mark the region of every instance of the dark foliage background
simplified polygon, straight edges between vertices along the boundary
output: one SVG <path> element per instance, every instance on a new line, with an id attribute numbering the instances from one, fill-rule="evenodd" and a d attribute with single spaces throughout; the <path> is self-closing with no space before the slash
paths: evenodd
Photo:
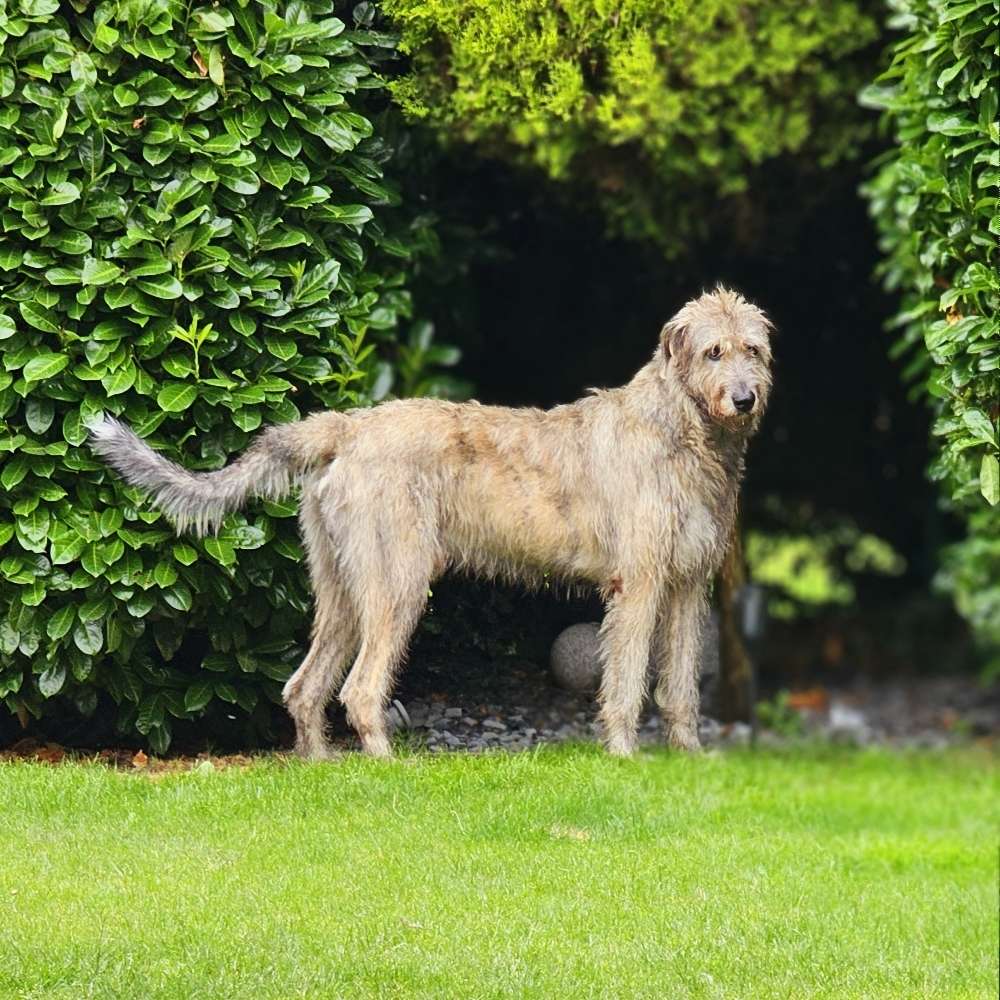
<path id="1" fill-rule="evenodd" d="M 721 229 L 669 265 L 655 248 L 607 236 L 602 214 L 490 159 L 436 162 L 429 200 L 446 207 L 440 230 L 446 249 L 444 260 L 462 260 L 459 280 L 450 276 L 444 296 L 427 275 L 415 291 L 429 305 L 442 337 L 463 347 L 463 368 L 484 402 L 548 405 L 576 397 L 590 386 L 620 384 L 648 359 L 663 321 L 689 297 L 718 280 L 733 284 L 768 309 L 778 326 L 776 391 L 761 435 L 752 448 L 744 497 L 745 527 L 774 537 L 852 530 L 882 539 L 904 560 L 904 572 L 890 575 L 837 569 L 851 579 L 855 599 L 850 606 L 797 607 L 806 620 L 776 625 L 774 655 L 765 666 L 776 680 L 792 671 L 801 679 L 827 668 L 823 650 L 832 631 L 846 640 L 834 666 L 888 670 L 941 664 L 942 645 L 954 667 L 971 665 L 961 627 L 944 603 L 928 596 L 942 542 L 960 536 L 960 525 L 938 507 L 936 489 L 925 479 L 929 418 L 910 401 L 882 329 L 896 305 L 870 278 L 878 260 L 873 227 L 856 189 L 866 175 L 862 163 L 829 175 L 804 175 L 787 163 L 755 187 L 756 211 L 768 225 L 743 232 Z M 563 625 L 600 616 L 596 602 L 569 603 L 569 611 L 550 595 L 524 601 L 509 590 L 502 599 L 517 610 L 495 620 L 482 609 L 489 592 L 454 580 L 455 594 L 470 593 L 462 627 L 475 647 L 479 636 L 495 646 L 545 658 L 533 638 L 539 627 L 550 641 Z M 881 658 L 871 642 L 888 620 L 892 635 Z M 787 657 L 781 635 L 810 649 L 806 656 Z"/>

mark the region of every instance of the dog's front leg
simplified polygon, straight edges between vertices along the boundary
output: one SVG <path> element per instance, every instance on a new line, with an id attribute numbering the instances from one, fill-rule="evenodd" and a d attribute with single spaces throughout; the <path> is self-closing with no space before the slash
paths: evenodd
<path id="1" fill-rule="evenodd" d="M 647 688 L 647 673 L 651 642 L 655 626 L 658 602 L 658 589 L 652 580 L 627 580 L 616 582 L 616 591 L 609 602 L 600 635 L 603 676 L 600 692 L 601 709 L 600 713 L 606 747 L 610 753 L 624 756 L 632 753 L 637 745 L 638 721 Z"/>
<path id="2" fill-rule="evenodd" d="M 706 588 L 702 584 L 673 590 L 664 596 L 657 630 L 655 654 L 658 676 L 655 692 L 655 699 L 668 730 L 669 744 L 677 749 L 696 750 L 701 747 L 698 735 L 700 650 L 702 632 L 707 612 Z"/>

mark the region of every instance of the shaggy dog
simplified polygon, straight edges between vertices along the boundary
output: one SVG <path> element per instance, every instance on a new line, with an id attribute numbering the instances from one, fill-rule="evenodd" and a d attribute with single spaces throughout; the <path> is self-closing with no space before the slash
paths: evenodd
<path id="1" fill-rule="evenodd" d="M 385 757 L 391 750 L 385 710 L 394 678 L 434 580 L 449 568 L 537 584 L 544 577 L 594 584 L 607 600 L 600 645 L 604 667 L 600 698 L 605 744 L 616 755 L 634 750 L 651 650 L 659 670 L 654 694 L 675 748 L 698 748 L 698 647 L 710 580 L 723 559 L 731 532 L 748 439 L 758 426 L 770 389 L 769 321 L 762 311 L 732 291 L 720 288 L 689 302 L 664 326 L 654 357 L 628 383 L 546 411 L 412 398 L 345 412 L 328 412 L 265 430 L 238 460 L 220 471 L 194 474 L 158 455 L 121 423 L 106 417 L 91 427 L 92 445 L 127 481 L 145 490 L 179 528 L 206 534 L 251 496 L 277 498 L 302 485 L 301 522 L 316 603 L 312 648 L 283 690 L 286 705 L 296 724 L 298 752 L 315 759 L 329 755 L 324 709 L 353 661 L 339 694 L 366 752 Z"/>

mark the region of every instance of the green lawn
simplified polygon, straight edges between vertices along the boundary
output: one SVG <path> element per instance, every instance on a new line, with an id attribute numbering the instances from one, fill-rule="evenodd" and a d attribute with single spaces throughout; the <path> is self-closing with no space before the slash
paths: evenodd
<path id="1" fill-rule="evenodd" d="M 353 757 L 321 766 L 271 759 L 248 768 L 154 776 L 115 772 L 96 765 L 0 765 L 0 996 L 54 1000 L 94 997 L 247 998 L 667 998 L 994 998 L 997 991 L 998 764 L 984 753 L 901 754 L 821 749 L 682 757 L 658 751 L 620 762 L 587 746 L 515 755 L 415 755 L 385 764 Z"/>

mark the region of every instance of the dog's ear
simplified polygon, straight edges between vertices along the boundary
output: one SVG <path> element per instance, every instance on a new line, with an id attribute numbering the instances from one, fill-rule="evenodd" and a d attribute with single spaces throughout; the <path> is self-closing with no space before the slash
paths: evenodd
<path id="1" fill-rule="evenodd" d="M 672 359 L 676 359 L 683 347 L 687 332 L 686 323 L 679 313 L 664 324 L 660 335 L 661 347 L 665 363 L 669 363 Z"/>

